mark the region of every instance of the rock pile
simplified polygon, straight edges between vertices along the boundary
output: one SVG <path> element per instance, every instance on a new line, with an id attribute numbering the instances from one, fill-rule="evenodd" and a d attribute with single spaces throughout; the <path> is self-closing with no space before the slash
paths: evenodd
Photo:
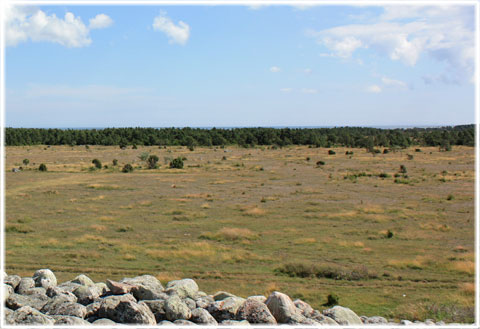
<path id="1" fill-rule="evenodd" d="M 24 325 L 36 324 L 51 325 L 103 325 L 128 324 L 165 325 L 236 325 L 269 324 L 336 325 L 390 324 L 384 317 L 359 317 L 350 309 L 338 306 L 320 312 L 299 299 L 292 301 L 290 297 L 280 292 L 274 292 L 269 296 L 251 296 L 245 299 L 222 291 L 212 295 L 202 292 L 194 280 L 188 279 L 171 281 L 164 287 L 154 276 L 144 275 L 133 278 L 125 278 L 119 282 L 108 280 L 104 283 L 96 283 L 83 274 L 70 281 L 59 284 L 53 272 L 48 269 L 42 269 L 35 272 L 33 277 L 21 277 L 17 275 L 5 275 L 4 286 L 6 324 Z"/>

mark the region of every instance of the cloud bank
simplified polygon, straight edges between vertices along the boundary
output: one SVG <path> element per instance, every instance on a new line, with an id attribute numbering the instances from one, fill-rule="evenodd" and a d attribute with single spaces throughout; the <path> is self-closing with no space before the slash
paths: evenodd
<path id="1" fill-rule="evenodd" d="M 306 34 L 314 38 L 318 43 L 326 48 L 331 52 L 329 55 L 342 58 L 351 58 L 359 49 L 370 49 L 381 55 L 389 57 L 392 61 L 399 61 L 409 67 L 415 66 L 422 56 L 428 56 L 446 64 L 446 72 L 434 77 L 428 77 L 428 81 L 455 82 L 460 83 L 466 81 L 474 82 L 474 58 L 475 54 L 474 43 L 474 6 L 455 6 L 390 6 L 384 7 L 384 11 L 374 22 L 366 24 L 350 24 L 317 31 L 309 29 Z"/>
<path id="2" fill-rule="evenodd" d="M 43 11 L 37 8 L 25 6 L 17 6 L 7 5 L 5 8 L 5 37 L 7 46 L 15 46 L 22 42 L 30 40 L 33 42 L 47 42 L 56 43 L 69 48 L 78 47 L 84 47 L 90 45 L 92 41 L 89 35 L 90 29 L 97 28 L 104 28 L 110 26 L 114 21 L 105 14 L 101 14 L 90 20 L 90 27 L 86 27 L 81 18 L 70 12 L 65 13 L 63 19 L 58 17 L 54 14 L 49 15 Z"/>
<path id="3" fill-rule="evenodd" d="M 190 36 L 190 26 L 186 23 L 180 20 L 177 25 L 165 14 L 167 13 L 161 13 L 159 16 L 155 17 L 152 25 L 154 30 L 162 32 L 168 37 L 170 43 L 176 43 L 182 45 L 186 44 Z"/>

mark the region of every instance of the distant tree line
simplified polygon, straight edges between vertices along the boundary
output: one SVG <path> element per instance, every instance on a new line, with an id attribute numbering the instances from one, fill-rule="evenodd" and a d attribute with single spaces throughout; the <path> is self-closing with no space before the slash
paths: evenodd
<path id="1" fill-rule="evenodd" d="M 127 145 L 164 146 L 180 145 L 189 147 L 200 146 L 210 146 L 239 145 L 245 147 L 249 147 L 257 145 L 275 145 L 279 146 L 294 145 L 309 145 L 320 147 L 345 146 L 355 148 L 392 147 L 406 147 L 414 145 L 446 147 L 452 145 L 461 145 L 474 146 L 475 140 L 475 127 L 473 124 L 448 127 L 431 128 L 387 129 L 353 127 L 319 128 L 233 128 L 229 129 L 177 128 L 116 128 L 94 129 L 48 129 L 26 128 L 5 128 L 5 144 L 9 146 L 28 145 L 118 145 L 122 147 Z"/>

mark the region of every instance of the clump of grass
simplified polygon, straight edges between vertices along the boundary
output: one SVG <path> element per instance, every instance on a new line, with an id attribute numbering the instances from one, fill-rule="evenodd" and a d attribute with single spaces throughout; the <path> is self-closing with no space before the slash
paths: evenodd
<path id="1" fill-rule="evenodd" d="M 133 228 L 131 226 L 127 225 L 125 226 L 120 227 L 115 231 L 122 233 L 133 231 Z"/>
<path id="2" fill-rule="evenodd" d="M 288 263 L 276 269 L 274 272 L 287 275 L 291 277 L 310 278 L 314 277 L 319 278 L 327 278 L 337 280 L 345 280 L 352 281 L 374 279 L 379 277 L 375 272 L 371 271 L 364 265 L 357 266 L 352 269 L 338 266 L 330 266 L 301 263 Z"/>
<path id="3" fill-rule="evenodd" d="M 454 262 L 452 266 L 452 269 L 458 272 L 467 274 L 472 275 L 475 273 L 475 263 L 471 261 L 456 261 L 458 262 Z"/>
<path id="4" fill-rule="evenodd" d="M 244 215 L 258 217 L 256 216 L 261 216 L 267 213 L 266 212 L 266 211 L 260 208 L 255 207 L 253 208 L 245 209 L 243 212 Z"/>
<path id="5" fill-rule="evenodd" d="M 421 302 L 419 303 L 410 303 L 402 305 L 396 310 L 395 315 L 398 318 L 407 319 L 411 321 L 423 321 L 426 319 L 432 319 L 436 321 L 441 321 L 459 323 L 474 323 L 475 311 L 474 306 L 467 306 L 461 305 L 457 302 L 443 303 L 442 304 L 433 302 Z"/>
<path id="6" fill-rule="evenodd" d="M 25 234 L 33 232 L 33 229 L 32 229 L 26 225 L 18 224 L 7 224 L 5 227 L 5 232 L 8 233 L 20 233 Z"/>
<path id="7" fill-rule="evenodd" d="M 322 306 L 328 306 L 326 307 L 337 305 L 339 304 L 339 296 L 333 293 L 327 296 L 327 302 Z"/>
<path id="8" fill-rule="evenodd" d="M 382 178 L 388 178 L 392 176 L 386 173 L 381 173 L 377 175 L 379 176 L 377 177 Z"/>
<path id="9" fill-rule="evenodd" d="M 127 253 L 125 254 L 124 254 L 122 258 L 125 260 L 130 261 L 136 260 L 136 256 L 132 254 L 128 253 Z"/>
<path id="10" fill-rule="evenodd" d="M 451 194 L 450 193 L 447 197 L 447 200 L 450 201 L 454 199 L 454 196 Z"/>
<path id="11" fill-rule="evenodd" d="M 215 233 L 210 232 L 200 235 L 200 238 L 209 240 L 224 241 L 249 240 L 257 239 L 259 235 L 246 228 L 223 228 Z"/>

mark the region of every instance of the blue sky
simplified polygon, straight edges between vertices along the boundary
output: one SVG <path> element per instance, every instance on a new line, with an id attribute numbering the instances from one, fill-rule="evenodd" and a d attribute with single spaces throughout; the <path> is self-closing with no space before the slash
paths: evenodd
<path id="1" fill-rule="evenodd" d="M 6 126 L 23 127 L 224 126 L 315 126 L 454 125 L 474 122 L 474 6 L 389 6 L 319 6 L 305 7 L 283 6 L 63 6 L 7 7 L 6 38 Z"/>

